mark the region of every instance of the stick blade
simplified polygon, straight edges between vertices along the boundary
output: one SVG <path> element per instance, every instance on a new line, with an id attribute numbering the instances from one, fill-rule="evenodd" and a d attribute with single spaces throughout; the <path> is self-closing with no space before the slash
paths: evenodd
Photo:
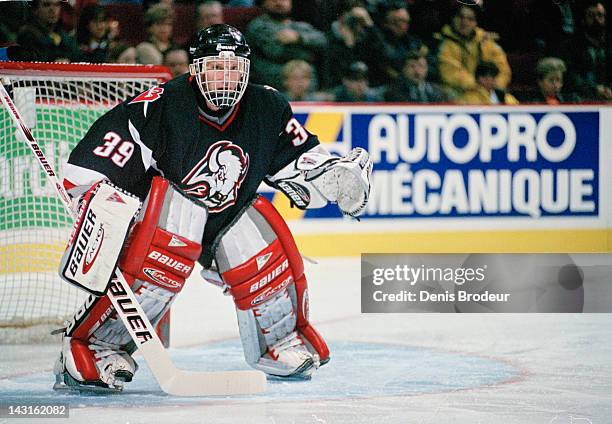
<path id="1" fill-rule="evenodd" d="M 171 395 L 180 396 L 215 396 L 248 395 L 261 393 L 266 390 L 267 383 L 266 378 L 264 373 L 260 371 L 238 371 L 216 372 L 191 372 L 179 370 L 171 379 L 159 383 L 163 391 Z"/>

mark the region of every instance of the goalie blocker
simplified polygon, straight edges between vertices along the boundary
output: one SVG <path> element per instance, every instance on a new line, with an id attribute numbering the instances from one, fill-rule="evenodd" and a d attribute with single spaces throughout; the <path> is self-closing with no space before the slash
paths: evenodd
<path id="1" fill-rule="evenodd" d="M 162 177 L 155 177 L 141 213 L 120 256 L 106 257 L 97 270 L 100 275 L 106 275 L 108 267 L 112 271 L 118 259 L 120 268 L 150 322 L 155 325 L 166 313 L 175 297 L 181 290 L 202 250 L 200 243 L 208 213 L 204 206 L 186 197 Z M 125 382 L 131 381 L 137 367 L 131 355 L 135 349 L 134 343 L 123 323 L 119 320 L 107 296 L 97 297 L 91 294 L 83 306 L 78 310 L 64 332 L 62 351 L 55 366 L 56 382 L 54 389 L 121 390 Z M 97 271 L 95 267 L 87 264 L 96 263 L 95 258 L 102 254 L 100 245 L 118 243 L 119 238 L 108 240 L 104 236 L 128 228 L 133 216 L 133 207 L 128 206 L 127 195 L 107 182 L 100 182 L 93 185 L 83 198 L 75 230 L 62 261 L 62 275 L 70 271 L 72 262 L 80 261 L 79 272 L 71 275 L 71 283 L 86 287 L 90 284 L 89 272 Z M 114 250 L 120 254 L 122 242 L 115 246 L 111 246 L 103 252 L 108 255 Z M 113 214 L 104 214 L 104 206 L 113 203 Z M 94 215 L 97 219 L 95 228 L 103 229 L 93 232 L 94 224 L 87 222 Z M 133 328 L 141 324 L 136 320 L 131 322 Z"/>

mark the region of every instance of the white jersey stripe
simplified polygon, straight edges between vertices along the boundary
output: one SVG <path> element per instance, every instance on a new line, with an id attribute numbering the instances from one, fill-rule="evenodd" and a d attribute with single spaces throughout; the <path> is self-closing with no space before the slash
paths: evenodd
<path id="1" fill-rule="evenodd" d="M 128 120 L 128 126 L 130 134 L 135 142 L 140 146 L 141 156 L 145 172 L 149 170 L 150 166 L 157 170 L 157 165 L 155 160 L 152 154 L 152 150 L 145 145 L 141 140 L 140 135 L 136 127 L 132 124 L 131 120 Z"/>

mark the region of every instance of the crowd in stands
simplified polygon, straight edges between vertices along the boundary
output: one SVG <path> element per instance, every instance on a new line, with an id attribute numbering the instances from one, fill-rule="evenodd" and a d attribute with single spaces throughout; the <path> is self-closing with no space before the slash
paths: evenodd
<path id="1" fill-rule="evenodd" d="M 0 47 L 12 45 L 12 59 L 69 62 L 164 64 L 177 76 L 188 71 L 188 49 L 199 29 L 222 22 L 236 26 L 243 31 L 251 47 L 251 81 L 276 87 L 292 101 L 384 102 L 483 104 L 607 102 L 612 101 L 610 34 L 606 23 L 606 0 L 483 0 L 470 2 L 453 0 L 206 0 L 193 2 L 182 0 L 33 0 L 29 2 L 0 2 Z"/>

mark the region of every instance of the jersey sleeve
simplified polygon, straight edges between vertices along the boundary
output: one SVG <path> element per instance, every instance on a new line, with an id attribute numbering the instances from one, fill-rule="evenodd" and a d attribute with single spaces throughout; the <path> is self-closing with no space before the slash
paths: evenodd
<path id="1" fill-rule="evenodd" d="M 152 96 L 146 97 L 147 101 L 140 100 L 147 92 L 127 100 L 100 117 L 93 125 L 71 153 L 68 162 L 64 167 L 64 185 L 69 189 L 76 186 L 88 186 L 104 177 L 116 185 L 141 197 L 146 195 L 153 175 L 157 173 L 156 160 L 163 151 L 163 132 L 160 127 L 162 107 L 161 100 L 150 100 Z"/>
<path id="2" fill-rule="evenodd" d="M 302 126 L 294 116 L 290 105 L 284 99 L 280 100 L 282 109 L 282 120 L 274 156 L 274 160 L 268 175 L 272 176 L 289 164 L 297 159 L 305 152 L 320 144 L 316 135 L 312 134 Z"/>

